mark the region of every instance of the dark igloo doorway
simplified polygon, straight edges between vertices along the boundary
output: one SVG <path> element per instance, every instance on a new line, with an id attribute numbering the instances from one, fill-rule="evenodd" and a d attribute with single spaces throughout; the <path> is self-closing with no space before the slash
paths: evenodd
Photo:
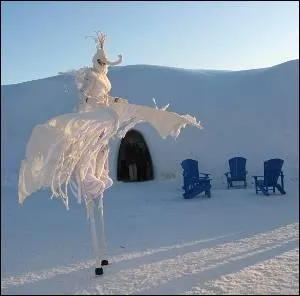
<path id="1" fill-rule="evenodd" d="M 153 166 L 150 153 L 144 138 L 141 133 L 135 130 L 131 130 L 126 133 L 125 137 L 121 140 L 118 157 L 117 180 L 127 182 L 140 182 L 154 179 Z"/>

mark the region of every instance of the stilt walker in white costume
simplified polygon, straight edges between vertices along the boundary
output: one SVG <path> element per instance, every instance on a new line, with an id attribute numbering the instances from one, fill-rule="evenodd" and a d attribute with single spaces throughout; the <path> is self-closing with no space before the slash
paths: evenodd
<path id="1" fill-rule="evenodd" d="M 108 158 L 109 154 L 109 140 L 115 137 L 122 138 L 139 122 L 147 122 L 153 126 L 163 138 L 170 135 L 176 138 L 180 132 L 187 124 L 199 128 L 203 128 L 195 118 L 189 115 L 180 115 L 176 113 L 166 111 L 166 107 L 161 109 L 138 105 L 130 104 L 126 99 L 110 97 L 111 84 L 107 76 L 108 67 L 120 64 L 122 60 L 121 54 L 116 62 L 110 62 L 107 58 L 104 50 L 105 34 L 97 34 L 95 39 L 97 46 L 97 51 L 93 58 L 93 67 L 70 72 L 75 78 L 79 92 L 80 101 L 78 113 L 65 114 L 52 118 L 46 123 L 37 125 L 33 131 L 26 148 L 26 159 L 22 161 L 19 176 L 19 203 L 23 204 L 24 200 L 34 192 L 42 188 L 51 188 L 52 197 L 61 198 L 67 209 L 69 208 L 68 199 L 68 184 L 79 202 L 84 200 L 87 208 L 87 212 L 90 223 L 93 251 L 96 258 L 96 265 L 95 272 L 97 276 L 103 273 L 102 266 L 108 264 L 106 257 L 106 246 L 104 230 L 103 203 L 103 192 L 112 185 L 113 181 L 109 176 Z M 100 214 L 100 234 L 98 239 L 95 221 L 95 205 L 97 208 L 96 213 Z"/>

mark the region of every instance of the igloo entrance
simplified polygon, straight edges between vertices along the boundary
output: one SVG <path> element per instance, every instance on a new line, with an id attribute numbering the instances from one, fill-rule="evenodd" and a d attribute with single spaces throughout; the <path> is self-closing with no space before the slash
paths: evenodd
<path id="1" fill-rule="evenodd" d="M 150 180 L 154 178 L 152 161 L 150 153 L 144 138 L 141 133 L 135 130 L 129 130 L 121 141 L 118 158 L 117 179 L 118 181 L 131 182 L 138 182 Z"/>

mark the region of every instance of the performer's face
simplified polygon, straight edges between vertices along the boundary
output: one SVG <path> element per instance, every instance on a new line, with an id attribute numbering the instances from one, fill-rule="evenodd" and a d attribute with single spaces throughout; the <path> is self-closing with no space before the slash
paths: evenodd
<path id="1" fill-rule="evenodd" d="M 93 60 L 93 65 L 94 69 L 95 69 L 100 72 L 106 65 L 101 59 L 101 56 L 99 51 L 96 51 L 98 52 L 94 55 Z"/>

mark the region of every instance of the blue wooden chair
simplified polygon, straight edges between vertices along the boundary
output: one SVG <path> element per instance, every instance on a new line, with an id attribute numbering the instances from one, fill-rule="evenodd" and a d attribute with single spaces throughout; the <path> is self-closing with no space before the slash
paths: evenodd
<path id="1" fill-rule="evenodd" d="M 199 176 L 198 165 L 198 161 L 191 159 L 187 159 L 183 161 L 182 160 L 181 165 L 183 169 L 183 178 L 184 184 L 182 188 L 184 189 L 183 197 L 186 199 L 194 198 L 195 197 L 203 192 L 204 192 L 206 197 L 211 197 L 211 190 L 210 192 L 211 186 L 209 176 L 211 174 L 203 173 L 199 173 L 204 176 L 202 177 Z"/>
<path id="2" fill-rule="evenodd" d="M 264 176 L 253 176 L 255 183 L 256 194 L 261 191 L 264 195 L 269 195 L 269 190 L 272 190 L 274 194 L 275 192 L 275 187 L 282 195 L 286 194 L 285 190 L 284 189 L 284 176 L 282 171 L 282 167 L 284 162 L 282 159 L 271 159 L 264 162 Z M 280 176 L 281 181 L 278 185 L 278 180 Z"/>
<path id="3" fill-rule="evenodd" d="M 244 183 L 244 188 L 248 187 L 247 186 L 246 175 L 247 175 L 246 164 L 246 158 L 242 157 L 235 157 L 228 160 L 229 164 L 230 172 L 226 172 L 225 175 L 227 179 L 228 190 L 231 187 L 235 187 L 237 186 L 232 183 L 238 181 L 243 181 Z"/>

